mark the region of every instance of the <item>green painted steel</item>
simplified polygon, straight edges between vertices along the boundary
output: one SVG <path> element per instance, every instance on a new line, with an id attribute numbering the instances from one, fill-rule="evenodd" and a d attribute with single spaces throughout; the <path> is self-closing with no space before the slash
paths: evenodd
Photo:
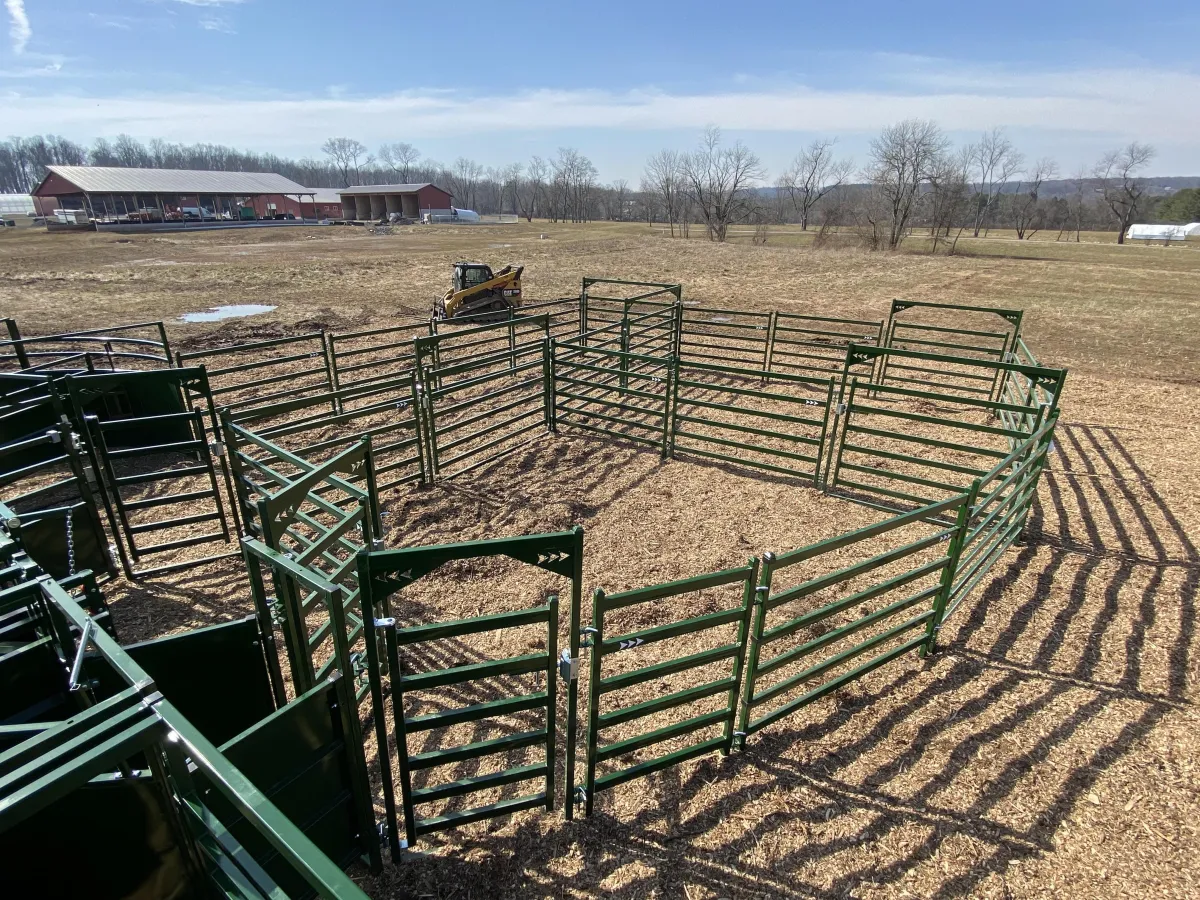
<path id="1" fill-rule="evenodd" d="M 589 342 L 586 346 L 579 343 L 555 342 L 553 363 L 554 399 L 554 424 L 617 437 L 657 449 L 664 458 L 668 455 L 670 444 L 670 402 L 673 392 L 674 368 L 670 359 L 601 348 Z"/>
<path id="2" fill-rule="evenodd" d="M 734 723 L 748 638 L 751 610 L 758 573 L 758 560 L 752 557 L 747 565 L 656 586 L 608 595 L 598 588 L 593 597 L 590 654 L 589 703 L 586 781 L 574 798 L 585 805 L 585 814 L 592 814 L 596 793 L 713 752 L 730 753 L 734 736 Z M 662 624 L 609 636 L 605 627 L 619 611 L 653 603 L 660 618 L 665 601 L 724 587 L 738 588 L 734 601 L 713 612 L 691 615 Z M 673 722 L 601 744 L 602 737 L 623 725 L 674 711 Z M 671 653 L 670 642 L 675 638 L 712 632 L 717 646 L 693 653 Z M 709 666 L 729 664 L 729 675 L 713 679 L 703 674 L 704 682 L 679 688 L 667 685 L 666 678 L 683 673 L 710 672 Z M 620 705 L 621 691 L 651 681 L 658 682 L 658 694 L 650 700 Z M 647 759 L 629 760 L 630 755 L 667 742 L 676 742 L 675 748 Z M 606 675 L 605 664 L 614 665 L 619 660 L 632 660 L 628 668 Z M 622 765 L 598 776 L 598 767 L 622 759 Z M 705 711 L 713 697 L 724 698 L 723 705 Z M 611 698 L 617 705 L 602 712 L 603 698 Z M 687 737 L 687 743 L 678 748 L 678 739 Z M 733 635 L 721 634 L 732 626 Z M 650 654 L 652 663 L 640 659 Z"/>
<path id="3" fill-rule="evenodd" d="M 773 374 L 777 372 L 794 374 L 837 373 L 841 371 L 847 348 L 852 344 L 880 344 L 882 338 L 883 320 L 865 320 L 775 312 L 769 347 L 767 368 Z"/>
<path id="4" fill-rule="evenodd" d="M 415 374 L 409 373 L 384 380 L 369 380 L 328 393 L 318 394 L 260 407 L 245 407 L 229 413 L 229 420 L 306 460 L 316 461 L 365 439 L 372 440 L 372 474 L 378 491 L 427 480 L 417 409 L 418 405 Z M 336 406 L 342 412 L 330 413 L 329 406 Z"/>
<path id="5" fill-rule="evenodd" d="M 556 735 L 554 673 L 567 682 L 566 784 L 574 780 L 578 710 L 577 689 L 584 530 L 578 527 L 567 532 L 422 547 L 361 552 L 357 555 L 363 614 L 383 639 L 382 649 L 375 640 L 367 643 L 374 721 L 378 747 L 389 747 L 383 680 L 387 678 L 393 700 L 391 728 L 395 738 L 406 844 L 411 845 L 420 835 L 529 808 L 553 809 Z M 552 597 L 541 607 L 411 626 L 398 625 L 392 596 L 449 561 L 505 556 L 571 579 L 567 649 L 557 654 L 558 599 Z M 542 623 L 546 628 L 546 648 L 518 656 L 410 673 L 408 655 L 420 660 L 422 653 L 406 649 L 426 642 Z M 544 727 L 508 733 L 496 739 L 410 754 L 407 737 L 415 733 L 466 722 L 481 721 L 531 710 L 544 710 Z M 414 789 L 411 772 L 533 746 L 545 747 L 543 763 L 510 767 L 494 774 Z M 501 678 L 499 689 L 515 690 L 512 696 L 443 709 L 431 714 L 413 715 L 404 701 L 405 693 L 477 682 L 492 683 Z M 527 780 L 539 780 L 541 789 L 516 799 L 418 818 L 416 806 Z M 402 847 L 395 800 L 394 775 L 388 754 L 380 754 L 379 762 L 392 859 L 398 860 Z M 544 672 L 546 689 L 529 692 L 513 688 L 507 678 Z"/>
<path id="6" fill-rule="evenodd" d="M 83 429 L 88 457 L 98 477 L 104 508 L 124 573 L 132 579 L 161 575 L 235 555 L 228 547 L 232 536 L 204 418 L 206 414 L 215 420 L 213 401 L 204 367 L 69 376 L 62 381 L 77 423 Z M 180 410 L 149 414 L 121 415 L 130 398 L 159 392 L 174 395 L 165 408 Z M 180 560 L 176 551 L 205 545 L 215 548 L 205 556 Z M 175 553 L 176 560 L 146 567 L 142 560 Z M 102 403 L 107 415 L 98 418 L 86 411 Z M 201 406 L 188 409 L 185 396 Z"/>
<path id="7" fill-rule="evenodd" d="M 458 475 L 483 467 L 530 443 L 549 424 L 545 403 L 546 356 L 545 349 L 549 324 L 548 315 L 513 318 L 504 322 L 462 328 L 416 340 L 418 409 L 427 480 Z"/>
<path id="8" fill-rule="evenodd" d="M 399 325 L 366 329 L 336 334 L 330 333 L 327 338 L 333 386 L 337 391 L 410 377 L 415 365 L 415 352 L 413 341 L 418 337 L 427 336 L 433 333 L 433 323 L 427 319 L 414 319 Z"/>
<path id="9" fill-rule="evenodd" d="M 1022 443 L 974 483 L 972 488 L 969 526 L 948 597 L 946 616 L 950 615 L 982 580 L 1004 551 L 1020 537 L 1036 495 L 1038 483 L 1053 444 L 1053 437 L 1058 415 L 1056 410 Z"/>
<path id="10" fill-rule="evenodd" d="M 300 691 L 308 690 L 335 669 L 350 678 L 362 674 L 369 629 L 364 628 L 355 553 L 373 546 L 380 527 L 377 494 L 370 477 L 373 466 L 370 441 L 363 441 L 321 465 L 308 467 L 299 476 L 287 477 L 279 472 L 287 463 L 296 464 L 298 458 L 277 449 L 269 462 L 251 460 L 243 448 L 230 455 L 235 463 L 249 530 L 254 538 L 242 542 L 258 617 L 266 640 L 271 643 L 267 658 L 276 661 L 274 627 L 281 628 L 293 682 Z M 225 427 L 235 443 L 247 432 L 229 422 Z M 360 678 L 357 693 L 360 702 L 365 698 L 368 688 Z M 271 444 L 256 437 L 244 442 L 262 448 Z M 367 482 L 362 488 L 353 482 L 362 479 Z M 242 470 L 253 471 L 258 480 Z"/>
<path id="11" fill-rule="evenodd" d="M 202 350 L 175 353 L 178 367 L 200 362 L 206 366 L 213 394 L 222 409 L 236 410 L 246 406 L 260 406 L 308 395 L 331 392 L 334 385 L 325 332 L 320 331 L 299 335 L 230 345 Z"/>
<path id="12" fill-rule="evenodd" d="M 163 837 L 178 846 L 183 867 L 174 874 L 180 890 L 200 894 L 215 891 L 231 897 L 317 896 L 361 899 L 365 896 L 333 861 L 160 692 L 156 684 L 127 651 L 118 646 L 52 578 L 38 576 L 0 592 L 0 611 L 24 606 L 39 619 L 37 642 L 49 640 L 60 673 L 57 684 L 64 702 L 75 708 L 58 721 L 46 721 L 0 753 L 0 843 L 18 835 L 44 811 L 63 811 L 69 821 L 73 801 L 113 785 L 140 779 L 155 799 L 146 815 L 164 825 Z M 111 861 L 126 873 L 144 872 L 145 822 L 140 829 L 126 830 L 127 840 L 118 846 L 129 858 Z M 113 695 L 98 698 L 83 666 L 86 652 L 93 665 L 103 661 L 122 683 Z M 356 795 L 361 806 L 368 794 L 364 776 L 357 781 Z M 362 842 L 363 853 L 369 854 L 369 842 Z"/>
<path id="13" fill-rule="evenodd" d="M 788 374 L 775 374 L 769 387 L 762 383 L 761 373 L 753 369 L 680 360 L 675 369 L 671 432 L 671 454 L 688 454 L 786 475 L 798 476 L 819 484 L 821 464 L 830 423 L 836 380 Z"/>
<path id="14" fill-rule="evenodd" d="M 1005 361 L 1012 346 L 1020 335 L 1023 314 L 1021 310 L 924 301 L 897 300 L 892 301 L 882 343 L 882 347 L 930 352 L 943 357 L 965 357 L 988 360 Z M 984 382 L 979 371 L 967 370 L 947 359 L 914 358 L 900 359 L 889 356 L 880 357 L 874 380 L 884 384 L 890 380 L 904 384 L 931 384 L 946 390 L 954 390 L 998 400 L 1005 372 L 994 369 L 990 385 Z M 960 317 L 963 313 L 998 317 L 1006 324 L 1002 331 L 902 321 L 898 315 L 913 309 Z"/>
<path id="15" fill-rule="evenodd" d="M 0 488 L 4 489 L 5 526 L 28 554 L 49 573 L 65 578 L 85 569 L 112 574 L 116 568 L 108 553 L 108 540 L 100 518 L 98 501 L 85 472 L 83 442 L 75 432 L 62 426 L 0 446 Z"/>
<path id="16" fill-rule="evenodd" d="M 738 723 L 738 735 L 742 746 L 749 735 L 778 721 L 818 699 L 909 652 L 931 650 L 949 591 L 949 575 L 966 526 L 967 493 L 824 541 L 784 553 L 764 555 L 757 596 Z M 900 530 L 922 530 L 922 537 L 889 541 L 883 550 L 846 565 L 843 550 Z M 803 562 L 804 577 L 799 583 L 785 589 L 775 583 L 779 573 Z M 883 579 L 863 586 L 863 577 L 884 568 Z M 813 602 L 813 598 L 828 590 L 836 599 Z M 952 525 L 943 524 L 947 513 L 959 517 Z M 823 574 L 811 574 L 823 566 Z"/>
<path id="17" fill-rule="evenodd" d="M 768 368 L 772 328 L 775 318 L 775 313 L 769 313 L 695 306 L 682 306 L 681 338 L 678 353 L 680 360 L 715 363 L 764 370 Z"/>
<path id="18" fill-rule="evenodd" d="M 14 319 L 4 319 L 10 340 L 0 342 L 0 363 L 15 362 L 23 370 L 54 369 L 58 370 L 93 371 L 97 369 L 150 369 L 171 367 L 172 357 L 164 323 L 159 321 L 36 336 L 21 336 Z"/>

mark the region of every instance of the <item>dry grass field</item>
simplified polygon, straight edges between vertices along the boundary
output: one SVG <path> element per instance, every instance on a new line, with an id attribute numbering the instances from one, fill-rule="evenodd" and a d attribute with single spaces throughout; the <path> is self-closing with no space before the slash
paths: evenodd
<path id="1" fill-rule="evenodd" d="M 685 299 L 715 306 L 879 318 L 893 297 L 1025 308 L 1026 339 L 1046 364 L 1070 367 L 1058 437 L 1025 542 L 1011 550 L 943 634 L 942 652 L 926 661 L 908 656 L 754 737 L 744 753 L 702 759 L 602 794 L 593 817 L 565 824 L 559 815 L 532 812 L 448 832 L 422 844 L 409 863 L 359 880 L 373 897 L 650 897 L 695 899 L 776 897 L 1192 897 L 1200 895 L 1200 727 L 1195 607 L 1200 575 L 1200 255 L 1194 248 L 963 239 L 955 257 L 810 248 L 806 237 L 774 231 L 767 245 L 674 240 L 642 224 L 535 225 L 399 230 L 384 236 L 357 229 L 308 228 L 134 236 L 11 232 L 0 233 L 0 311 L 17 319 L 25 335 L 163 318 L 176 349 L 324 327 L 334 332 L 426 313 L 457 258 L 526 264 L 525 295 L 533 301 L 576 293 L 581 275 L 683 282 Z M 874 513 L 787 482 L 690 462 L 661 463 L 656 453 L 564 433 L 470 476 L 430 488 L 404 489 L 387 498 L 388 546 L 512 535 L 584 525 L 587 531 L 586 586 L 616 591 L 740 564 L 751 554 L 795 547 L 877 519 Z M 111 590 L 114 620 L 130 640 L 242 614 L 250 602 L 243 578 L 231 565 Z M 552 585 L 498 563 L 459 567 L 403 595 L 414 616 L 482 612 L 488 602 L 533 606 Z M 276 312 L 217 325 L 182 325 L 181 313 L 236 303 L 276 304 Z"/>

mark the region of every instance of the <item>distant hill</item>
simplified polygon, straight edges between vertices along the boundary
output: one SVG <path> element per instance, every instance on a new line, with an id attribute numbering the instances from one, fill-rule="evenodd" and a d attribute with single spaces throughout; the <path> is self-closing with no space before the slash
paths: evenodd
<path id="1" fill-rule="evenodd" d="M 1148 186 L 1148 195 L 1156 197 L 1167 196 L 1185 188 L 1200 188 L 1200 176 L 1167 176 L 1154 178 L 1138 179 Z M 1067 179 L 1057 179 L 1044 182 L 1039 193 L 1042 198 L 1064 197 L 1073 195 L 1076 189 L 1074 181 Z M 1005 186 L 1004 193 L 1015 193 L 1026 189 L 1022 182 L 1014 181 Z M 774 197 L 778 190 L 775 186 L 761 187 L 757 191 L 761 196 Z M 865 187 L 864 183 L 849 184 L 848 187 Z"/>

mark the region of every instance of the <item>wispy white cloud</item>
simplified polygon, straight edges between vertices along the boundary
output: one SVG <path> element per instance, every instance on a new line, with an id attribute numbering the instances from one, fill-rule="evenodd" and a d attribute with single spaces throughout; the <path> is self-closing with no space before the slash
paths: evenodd
<path id="1" fill-rule="evenodd" d="M 207 31 L 212 31 L 230 34 L 236 33 L 229 21 L 221 17 L 202 18 L 199 22 L 201 28 Z"/>
<path id="2" fill-rule="evenodd" d="M 195 7 L 214 7 L 239 5 L 247 1 L 245 0 L 169 0 L 172 2 Z"/>
<path id="3" fill-rule="evenodd" d="M 23 54 L 28 43 L 32 36 L 32 28 L 24 6 L 24 0 L 5 0 L 5 5 L 11 20 L 9 29 L 13 49 L 16 54 Z"/>
<path id="4" fill-rule="evenodd" d="M 653 132 L 695 131 L 712 122 L 730 131 L 776 133 L 785 142 L 789 133 L 840 135 L 858 141 L 885 125 L 907 117 L 931 118 L 948 131 L 971 134 L 999 125 L 1024 136 L 1027 156 L 1042 155 L 1037 145 L 1069 142 L 1073 152 L 1090 155 L 1132 138 L 1176 149 L 1176 159 L 1200 159 L 1200 120 L 1191 108 L 1200 92 L 1200 75 L 1183 69 L 1094 69 L 1050 72 L 979 68 L 944 61 L 911 59 L 903 62 L 870 61 L 876 88 L 823 88 L 795 82 L 736 84 L 731 90 L 688 93 L 647 88 L 627 91 L 538 89 L 502 94 L 423 89 L 364 96 L 333 86 L 306 95 L 229 92 L 202 94 L 144 93 L 102 97 L 80 93 L 42 90 L 6 102 L 5 128 L 12 133 L 62 132 L 83 140 L 125 132 L 143 138 L 159 136 L 178 141 L 211 141 L 289 152 L 312 152 L 310 135 L 348 134 L 370 143 L 394 139 L 395 122 L 403 122 L 404 139 L 470 141 L 481 135 L 541 135 L 546 139 L 583 144 L 590 140 L 629 147 L 660 140 Z M 606 134 L 597 138 L 561 137 L 568 131 Z"/>

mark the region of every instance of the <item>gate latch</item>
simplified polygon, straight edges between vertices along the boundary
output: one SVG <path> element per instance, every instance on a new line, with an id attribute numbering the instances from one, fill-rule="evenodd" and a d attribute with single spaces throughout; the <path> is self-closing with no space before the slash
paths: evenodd
<path id="1" fill-rule="evenodd" d="M 578 675 L 578 660 L 571 657 L 569 649 L 564 649 L 561 654 L 558 665 L 560 678 L 567 683 L 577 681 Z"/>

